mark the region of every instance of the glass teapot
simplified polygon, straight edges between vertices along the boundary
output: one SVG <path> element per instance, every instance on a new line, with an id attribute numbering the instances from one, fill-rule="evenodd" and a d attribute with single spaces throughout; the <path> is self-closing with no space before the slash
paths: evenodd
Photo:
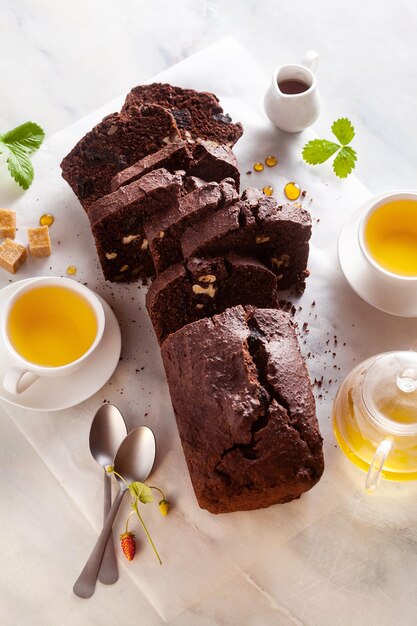
<path id="1" fill-rule="evenodd" d="M 371 357 L 354 368 L 342 383 L 334 401 L 333 410 L 333 426 L 336 439 L 341 449 L 352 462 L 367 472 L 366 489 L 371 492 L 377 485 L 381 475 L 386 479 L 396 481 L 417 480 L 417 351 L 410 350 L 384 353 Z"/>

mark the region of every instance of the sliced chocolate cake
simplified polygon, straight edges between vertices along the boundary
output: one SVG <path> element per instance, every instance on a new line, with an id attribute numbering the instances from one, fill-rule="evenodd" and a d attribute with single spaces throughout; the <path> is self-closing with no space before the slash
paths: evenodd
<path id="1" fill-rule="evenodd" d="M 116 190 L 120 187 L 135 181 L 145 174 L 153 170 L 163 168 L 173 173 L 177 170 L 182 170 L 186 171 L 190 164 L 192 159 L 188 146 L 189 144 L 185 141 L 180 139 L 166 145 L 158 151 L 146 156 L 129 167 L 121 171 L 112 178 L 111 185 L 112 192 Z"/>
<path id="2" fill-rule="evenodd" d="M 121 186 L 132 182 L 148 172 L 162 167 L 173 173 L 179 171 L 184 175 L 191 176 L 207 182 L 220 182 L 227 178 L 231 178 L 235 181 L 236 189 L 239 190 L 240 175 L 235 155 L 230 147 L 221 146 L 210 141 L 202 141 L 196 145 L 193 155 L 191 155 L 188 142 L 180 140 L 169 144 L 158 151 L 145 157 L 129 167 L 116 174 L 111 181 L 111 190 L 116 190 Z"/>
<path id="3" fill-rule="evenodd" d="M 186 171 L 188 175 L 196 176 L 209 182 L 211 181 L 220 182 L 227 178 L 232 178 L 235 182 L 236 188 L 239 192 L 240 180 L 240 175 L 236 158 L 231 148 L 225 145 L 220 145 L 212 141 L 205 141 L 203 140 L 197 143 L 193 151 L 193 159 Z"/>
<path id="4" fill-rule="evenodd" d="M 147 105 L 139 107 L 131 106 L 129 112 L 124 114 L 114 113 L 106 117 L 79 141 L 69 154 L 61 162 L 62 174 L 86 210 L 91 204 L 111 191 L 111 180 L 118 172 L 127 168 L 141 159 L 180 138 L 178 128 L 172 115 L 165 109 L 156 105 Z"/>
<path id="5" fill-rule="evenodd" d="M 278 206 L 276 200 L 266 196 L 258 189 L 249 188 L 242 195 L 241 200 L 227 207 L 208 213 L 193 225 L 188 226 L 181 237 L 182 258 L 209 256 L 220 256 L 230 251 L 252 256 L 262 262 L 276 274 L 278 282 L 278 289 L 286 289 L 294 285 L 300 291 L 304 291 L 305 279 L 308 274 L 307 265 L 311 232 L 311 216 L 305 209 L 289 204 Z"/>
<path id="6" fill-rule="evenodd" d="M 213 513 L 223 513 L 260 508 L 295 499 L 315 485 L 321 477 L 324 467 L 321 437 L 315 412 L 315 404 L 307 371 L 290 318 L 283 311 L 236 306 L 211 319 L 205 318 L 188 325 L 168 336 L 162 347 L 162 355 L 181 441 L 194 489 L 199 505 Z"/>
<path id="7" fill-rule="evenodd" d="M 143 226 L 144 217 L 162 210 L 175 210 L 178 204 L 181 181 L 180 177 L 176 176 L 161 168 L 144 175 L 140 179 L 113 192 L 103 197 L 90 206 L 88 214 L 97 249 L 98 254 L 105 278 L 111 281 L 128 281 L 153 275 L 154 268 Z"/>
<path id="8" fill-rule="evenodd" d="M 213 93 L 200 92 L 190 89 L 185 89 L 167 84 L 154 83 L 147 85 L 141 85 L 133 88 L 127 97 L 121 112 L 128 112 L 133 107 L 151 103 L 157 104 L 167 109 L 172 113 L 181 132 L 181 136 L 192 144 L 196 143 L 200 139 L 206 139 L 214 141 L 219 144 L 233 146 L 243 133 L 242 125 L 233 123 L 229 115 L 224 113 L 217 97 Z"/>
<path id="9" fill-rule="evenodd" d="M 144 225 L 145 235 L 148 241 L 156 272 L 160 273 L 170 266 L 182 260 L 181 245 L 181 237 L 186 229 L 199 220 L 223 207 L 227 211 L 229 206 L 238 199 L 233 179 L 227 179 L 219 184 L 215 182 L 204 184 L 193 178 L 196 189 L 182 197 L 177 207 L 169 207 L 157 213 L 152 213 L 145 221 Z"/>
<path id="10" fill-rule="evenodd" d="M 210 317 L 238 304 L 270 308 L 278 307 L 275 275 L 258 261 L 231 253 L 224 257 L 200 259 L 194 258 L 169 267 L 153 281 L 147 293 L 146 304 L 158 340 L 161 345 L 168 335 L 188 324 L 204 317 Z"/>

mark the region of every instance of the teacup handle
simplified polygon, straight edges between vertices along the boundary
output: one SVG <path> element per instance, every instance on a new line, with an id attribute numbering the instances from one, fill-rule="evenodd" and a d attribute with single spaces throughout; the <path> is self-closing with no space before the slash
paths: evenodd
<path id="1" fill-rule="evenodd" d="M 314 73 L 316 70 L 318 63 L 319 58 L 319 54 L 315 51 L 313 50 L 309 50 L 311 51 L 306 52 L 301 63 L 301 64 L 309 69 Z"/>
<path id="2" fill-rule="evenodd" d="M 39 377 L 39 376 L 32 372 L 23 368 L 17 367 L 13 367 L 5 373 L 3 380 L 3 386 L 6 391 L 12 394 L 17 395 L 27 390 Z"/>
<path id="3" fill-rule="evenodd" d="M 374 455 L 366 477 L 366 491 L 369 493 L 375 490 L 378 485 L 382 469 L 385 462 L 392 449 L 393 443 L 391 439 L 384 439 L 379 445 Z"/>

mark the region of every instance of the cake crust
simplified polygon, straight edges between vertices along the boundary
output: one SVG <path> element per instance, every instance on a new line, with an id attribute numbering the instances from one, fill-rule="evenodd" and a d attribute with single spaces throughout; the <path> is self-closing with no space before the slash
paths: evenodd
<path id="1" fill-rule="evenodd" d="M 121 112 L 127 112 L 133 107 L 149 103 L 157 104 L 169 110 L 176 122 L 182 137 L 193 145 L 200 139 L 206 139 L 214 141 L 219 144 L 225 144 L 232 147 L 244 132 L 241 123 L 233 123 L 231 117 L 223 111 L 218 99 L 214 94 L 207 92 L 200 92 L 190 89 L 186 89 L 162 83 L 153 83 L 148 85 L 141 85 L 133 88 L 127 96 Z"/>
<path id="2" fill-rule="evenodd" d="M 222 513 L 260 508 L 293 500 L 315 485 L 320 478 L 324 468 L 321 437 L 315 412 L 315 404 L 307 371 L 290 318 L 280 310 L 236 306 L 210 319 L 206 318 L 188 325 L 168 337 L 162 347 L 162 355 L 183 448 L 194 489 L 199 505 L 213 513 Z M 204 353 L 204 360 L 197 357 Z"/>

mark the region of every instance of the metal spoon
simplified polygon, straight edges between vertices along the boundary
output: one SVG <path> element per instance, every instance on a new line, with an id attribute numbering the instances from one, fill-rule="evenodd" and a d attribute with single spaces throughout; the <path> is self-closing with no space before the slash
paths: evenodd
<path id="1" fill-rule="evenodd" d="M 154 435 L 151 429 L 145 426 L 140 426 L 129 433 L 119 447 L 114 460 L 114 469 L 119 474 L 129 483 L 136 481 L 144 482 L 152 469 L 156 454 L 156 443 Z M 111 531 L 112 525 L 124 495 L 127 489 L 126 485 L 120 478 L 116 477 L 120 485 L 120 489 L 115 498 L 100 535 L 94 548 L 85 566 L 73 587 L 74 594 L 82 598 L 89 598 L 94 592 L 98 573 L 108 537 Z"/>
<path id="2" fill-rule="evenodd" d="M 107 470 L 108 467 L 113 465 L 115 456 L 120 445 L 127 434 L 127 428 L 121 412 L 114 405 L 108 404 L 103 404 L 96 413 L 91 425 L 89 440 L 89 446 L 92 455 L 99 465 L 103 466 L 104 472 L 104 491 L 103 524 L 106 519 L 111 508 L 111 477 Z M 105 584 L 114 584 L 118 579 L 118 574 L 117 561 L 115 555 L 112 532 L 110 532 L 103 557 L 101 563 L 98 577 L 101 582 Z"/>

